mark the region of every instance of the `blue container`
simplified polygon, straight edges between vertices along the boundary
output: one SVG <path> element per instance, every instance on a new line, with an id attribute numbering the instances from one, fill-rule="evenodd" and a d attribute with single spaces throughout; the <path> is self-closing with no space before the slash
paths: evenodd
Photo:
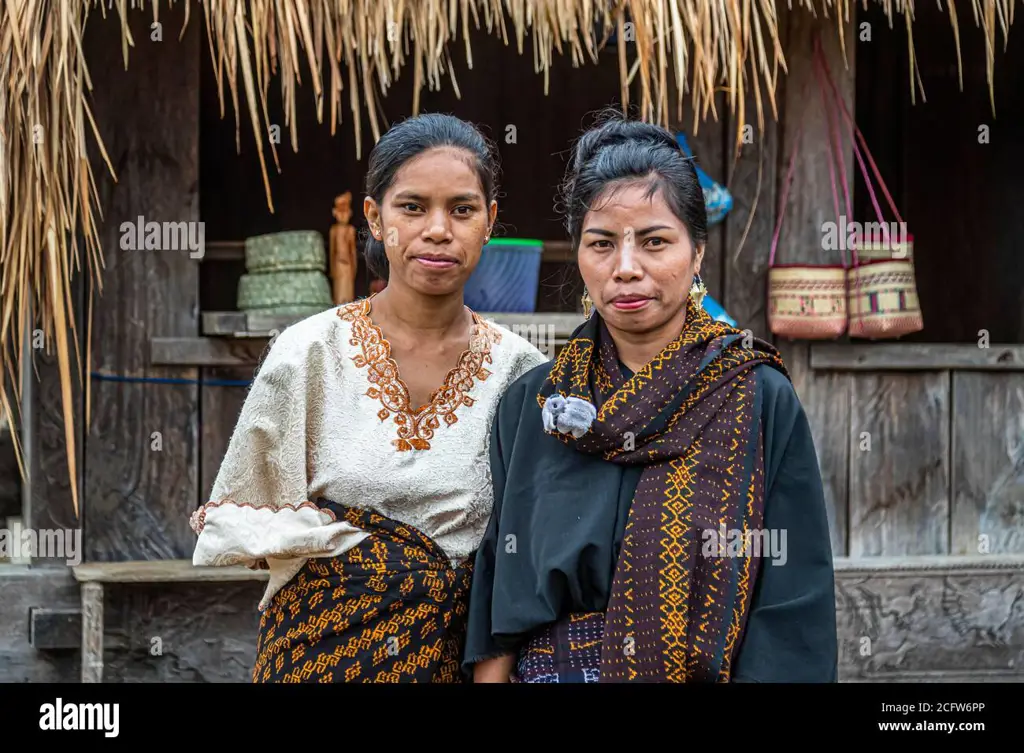
<path id="1" fill-rule="evenodd" d="M 535 239 L 511 238 L 500 238 L 492 240 L 483 247 L 480 260 L 464 289 L 464 302 L 470 308 L 479 312 L 510 313 L 535 313 L 543 242 Z"/>
<path id="2" fill-rule="evenodd" d="M 718 321 L 723 322 L 735 328 L 739 328 L 736 320 L 728 314 L 722 306 L 709 295 L 705 294 L 703 301 L 703 308 L 710 316 Z"/>

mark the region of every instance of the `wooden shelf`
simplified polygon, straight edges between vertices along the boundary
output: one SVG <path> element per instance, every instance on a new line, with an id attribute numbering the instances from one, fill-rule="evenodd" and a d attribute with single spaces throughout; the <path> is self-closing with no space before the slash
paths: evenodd
<path id="1" fill-rule="evenodd" d="M 215 261 L 244 261 L 245 256 L 244 247 L 244 242 L 240 241 L 214 241 L 205 243 L 204 254 L 200 261 L 202 262 Z"/>
<path id="2" fill-rule="evenodd" d="M 304 316 L 271 316 L 235 311 L 211 311 L 202 313 L 202 333 L 208 337 L 229 337 L 241 339 L 268 338 L 301 320 Z M 555 339 L 566 338 L 583 322 L 582 314 L 565 312 L 509 313 L 478 312 L 482 318 L 514 330 L 520 329 L 530 332 L 529 328 L 552 327 Z"/>
<path id="3" fill-rule="evenodd" d="M 210 311 L 202 313 L 202 334 L 209 337 L 268 338 L 306 317 L 298 316 L 273 316 L 254 314 L 238 311 Z"/>
<path id="4" fill-rule="evenodd" d="M 244 312 L 211 311 L 202 313 L 202 337 L 156 337 L 150 339 L 150 366 L 249 367 L 257 365 L 271 337 L 305 317 L 299 316 L 272 316 L 248 314 Z M 504 313 L 479 312 L 482 318 L 503 326 L 534 343 L 543 352 L 563 346 L 571 334 L 583 321 L 582 314 L 560 312 Z"/>
<path id="5" fill-rule="evenodd" d="M 204 255 L 200 261 L 245 261 L 245 241 L 210 241 L 205 244 Z M 551 241 L 543 241 L 542 261 L 560 263 L 573 262 L 575 259 L 570 242 L 553 240 Z"/>
<path id="6" fill-rule="evenodd" d="M 253 570 L 240 566 L 208 567 L 195 567 L 190 560 L 143 560 L 136 561 L 96 562 L 79 565 L 72 568 L 75 579 L 81 583 L 93 582 L 98 583 L 163 583 L 182 582 L 186 583 L 207 582 L 227 582 L 257 580 L 267 580 L 269 573 L 264 570 Z"/>
<path id="7" fill-rule="evenodd" d="M 810 364 L 812 369 L 846 371 L 926 371 L 957 370 L 1024 371 L 1024 346 L 1013 344 L 992 344 L 986 349 L 973 344 L 957 344 L 885 343 L 828 343 L 820 342 L 810 344 Z"/>
<path id="8" fill-rule="evenodd" d="M 239 367 L 252 367 L 258 364 L 268 342 L 268 338 L 198 337 L 155 337 L 150 339 L 149 364 L 155 366 Z"/>

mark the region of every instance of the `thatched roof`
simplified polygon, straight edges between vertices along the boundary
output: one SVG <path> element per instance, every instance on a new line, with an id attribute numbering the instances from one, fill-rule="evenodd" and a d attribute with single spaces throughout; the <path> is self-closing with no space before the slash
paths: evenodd
<path id="1" fill-rule="evenodd" d="M 472 66 L 469 28 L 484 28 L 523 55 L 529 35 L 537 72 L 546 78 L 551 65 L 596 63 L 599 48 L 612 31 L 632 42 L 618 47 L 624 100 L 628 83 L 639 77 L 642 117 L 667 124 L 686 96 L 703 119 L 714 112 L 713 93 L 723 89 L 741 125 L 747 94 L 753 92 L 759 128 L 767 115 L 776 117 L 775 86 L 786 65 L 778 40 L 778 16 L 774 0 L 303 0 L 152 0 L 1 0 L 0 5 L 0 259 L 0 348 L 3 354 L 0 394 L 3 412 L 18 426 L 16 402 L 9 402 L 6 386 L 21 394 L 22 333 L 39 327 L 60 361 L 70 478 L 77 478 L 71 402 L 71 357 L 81 364 L 69 288 L 71 275 L 87 270 L 98 294 L 102 290 L 97 191 L 87 157 L 90 145 L 106 158 L 87 96 L 93 86 L 81 46 L 85 23 L 121 23 L 126 66 L 134 43 L 124 19 L 129 12 L 148 12 L 158 21 L 160 9 L 183 4 L 187 16 L 203 15 L 223 101 L 230 95 L 237 118 L 253 127 L 265 176 L 276 146 L 265 138 L 269 121 L 265 96 L 273 78 L 282 86 L 287 123 L 294 133 L 296 97 L 314 97 L 319 117 L 327 119 L 333 132 L 348 108 L 355 126 L 357 151 L 364 121 L 375 139 L 381 134 L 377 103 L 397 76 L 411 65 L 417 87 L 458 86 L 452 60 L 462 56 Z M 1004 41 L 1013 18 L 1014 0 L 972 0 L 973 20 L 985 35 L 990 80 L 1000 29 Z M 796 0 L 803 10 L 835 19 L 838 33 L 852 12 L 852 0 Z M 872 0 L 883 4 L 890 18 L 903 15 L 909 32 L 914 10 L 911 0 Z M 959 48 L 959 12 L 950 0 L 948 13 Z M 89 379 L 85 379 L 86 421 L 89 413 Z M 77 515 L 77 484 L 71 485 Z"/>

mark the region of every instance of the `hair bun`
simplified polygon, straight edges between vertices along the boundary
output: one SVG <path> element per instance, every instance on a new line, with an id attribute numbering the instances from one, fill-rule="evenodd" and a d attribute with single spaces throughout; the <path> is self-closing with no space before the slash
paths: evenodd
<path id="1" fill-rule="evenodd" d="M 576 146 L 574 164 L 576 170 L 592 159 L 603 149 L 622 144 L 647 144 L 653 146 L 663 146 L 677 151 L 681 151 L 674 135 L 663 127 L 646 122 L 624 119 L 621 114 L 614 111 L 607 116 L 602 124 L 588 131 L 581 137 Z"/>

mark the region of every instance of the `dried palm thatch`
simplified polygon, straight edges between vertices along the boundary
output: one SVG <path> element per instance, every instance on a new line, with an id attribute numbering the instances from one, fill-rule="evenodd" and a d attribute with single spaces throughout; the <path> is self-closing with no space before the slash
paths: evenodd
<path id="1" fill-rule="evenodd" d="M 73 347 L 79 381 L 83 372 L 69 282 L 85 263 L 91 290 L 102 291 L 98 193 L 86 153 L 89 139 L 113 175 L 87 99 L 92 83 L 81 44 L 86 22 L 121 22 L 125 66 L 134 43 L 127 22 L 129 12 L 150 10 L 157 21 L 161 7 L 184 6 L 186 25 L 192 12 L 203 14 L 224 116 L 224 82 L 228 84 L 238 128 L 240 88 L 245 96 L 245 112 L 256 137 L 268 205 L 273 212 L 264 148 L 277 160 L 275 144 L 264 136 L 268 130 L 267 94 L 274 76 L 279 82 L 293 148 L 297 149 L 295 108 L 300 86 L 305 84 L 321 120 L 327 103 L 332 135 L 341 121 L 345 83 L 359 154 L 364 113 L 375 141 L 381 135 L 380 100 L 411 59 L 415 84 L 414 113 L 422 85 L 438 90 L 446 74 L 458 93 L 451 48 L 461 40 L 467 65 L 473 67 L 469 28 L 483 28 L 509 46 L 511 34 L 520 55 L 530 34 L 536 71 L 544 76 L 544 94 L 555 55 L 569 56 L 573 67 L 594 61 L 612 31 L 630 44 L 618 44 L 623 106 L 629 106 L 629 86 L 640 76 L 640 117 L 667 125 L 673 119 L 669 92 L 675 91 L 676 120 L 681 117 L 683 97 L 691 98 L 695 122 L 716 116 L 715 93 L 725 90 L 730 110 L 737 114 L 736 144 L 740 143 L 748 93 L 752 92 L 759 130 L 764 127 L 766 104 L 777 119 L 776 86 L 786 64 L 779 41 L 779 19 L 774 0 L 210 0 L 3 0 L 0 7 L 0 348 L 0 406 L 14 427 L 23 386 L 21 369 L 27 332 L 41 331 L 48 353 L 55 346 L 60 369 L 70 479 L 77 480 L 71 399 Z M 1005 42 L 1014 12 L 1014 0 L 970 0 L 975 22 L 985 34 L 990 94 L 998 28 Z M 840 42 L 855 0 L 797 0 L 798 9 L 835 19 Z M 882 3 L 889 18 L 904 16 L 912 62 L 913 0 L 871 0 Z M 953 0 L 949 0 L 948 11 L 959 56 L 959 16 Z M 25 473 L 17 435 L 13 434 L 20 469 Z M 89 420 L 89 383 L 84 379 L 87 424 Z M 77 483 L 71 484 L 73 503 L 78 515 Z"/>

